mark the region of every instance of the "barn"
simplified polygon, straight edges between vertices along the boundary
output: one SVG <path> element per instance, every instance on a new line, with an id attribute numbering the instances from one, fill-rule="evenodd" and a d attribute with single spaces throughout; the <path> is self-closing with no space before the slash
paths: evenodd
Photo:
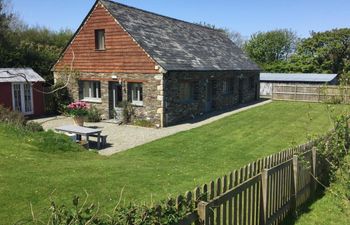
<path id="1" fill-rule="evenodd" d="M 338 85 L 338 74 L 327 74 L 305 73 L 260 73 L 260 97 L 267 98 L 271 98 L 273 90 L 273 85 L 283 84 L 304 85 L 317 85 L 317 86 L 326 84 L 329 85 Z"/>
<path id="2" fill-rule="evenodd" d="M 82 23 L 53 68 L 56 83 L 68 76 L 65 68 L 72 66 L 74 71 L 78 72 L 76 79 L 71 79 L 68 88 L 74 100 L 81 100 L 94 105 L 100 110 L 104 119 L 113 118 L 121 103 L 126 101 L 132 104 L 135 118 L 139 120 L 146 120 L 160 127 L 167 126 L 211 112 L 230 108 L 242 103 L 254 102 L 259 96 L 259 67 L 253 62 L 221 31 L 176 19 L 106 0 L 98 0 Z"/>
<path id="3" fill-rule="evenodd" d="M 44 114 L 44 96 L 42 91 L 45 80 L 31 68 L 0 68 L 0 104 L 8 108 L 22 112 L 26 116 L 40 116 Z"/>

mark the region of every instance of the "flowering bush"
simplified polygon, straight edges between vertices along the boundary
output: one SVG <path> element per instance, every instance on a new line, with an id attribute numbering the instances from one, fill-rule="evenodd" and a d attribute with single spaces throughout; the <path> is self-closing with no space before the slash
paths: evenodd
<path id="1" fill-rule="evenodd" d="M 86 116 L 88 113 L 89 108 L 89 104 L 86 103 L 81 101 L 79 101 L 69 104 L 67 108 L 69 115 L 78 117 L 79 116 Z"/>

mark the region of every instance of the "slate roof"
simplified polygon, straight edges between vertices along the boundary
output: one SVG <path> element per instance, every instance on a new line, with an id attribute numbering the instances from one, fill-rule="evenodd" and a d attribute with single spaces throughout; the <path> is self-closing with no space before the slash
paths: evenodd
<path id="1" fill-rule="evenodd" d="M 330 82 L 334 80 L 337 76 L 337 74 L 324 74 L 304 73 L 260 73 L 260 81 L 266 81 L 279 82 L 277 81 L 284 82 L 306 82 L 323 83 Z"/>
<path id="2" fill-rule="evenodd" d="M 0 83 L 9 82 L 27 82 L 25 81 L 34 82 L 45 82 L 45 80 L 31 68 L 0 68 Z M 24 75 L 25 77 L 25 78 L 23 77 Z"/>
<path id="3" fill-rule="evenodd" d="M 164 69 L 168 71 L 173 70 L 260 70 L 258 66 L 254 63 L 227 37 L 220 31 L 191 23 L 156 14 L 118 3 L 106 0 L 99 0 L 120 24 L 153 59 Z"/>

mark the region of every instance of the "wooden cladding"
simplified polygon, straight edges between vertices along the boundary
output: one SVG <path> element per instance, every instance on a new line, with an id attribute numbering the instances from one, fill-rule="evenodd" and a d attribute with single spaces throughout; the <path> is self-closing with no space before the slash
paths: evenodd
<path id="1" fill-rule="evenodd" d="M 73 63 L 73 69 L 83 72 L 110 73 L 115 72 L 132 73 L 155 74 L 159 72 L 155 69 L 156 63 L 147 54 L 131 37 L 115 20 L 103 6 L 98 4 L 91 14 L 57 63 L 54 68 L 55 72 L 69 67 Z"/>

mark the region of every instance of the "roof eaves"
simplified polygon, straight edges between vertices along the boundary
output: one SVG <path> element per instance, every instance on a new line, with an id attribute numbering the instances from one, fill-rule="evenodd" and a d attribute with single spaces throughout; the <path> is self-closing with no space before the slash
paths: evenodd
<path id="1" fill-rule="evenodd" d="M 96 0 L 94 4 L 85 18 L 71 38 L 65 47 L 62 51 L 58 59 L 50 69 L 50 71 L 54 71 L 55 66 L 59 63 L 63 56 L 66 52 L 69 46 L 72 44 L 76 37 L 78 35 L 82 28 L 88 20 L 90 17 L 92 12 L 93 12 L 100 1 L 101 0 Z"/>

